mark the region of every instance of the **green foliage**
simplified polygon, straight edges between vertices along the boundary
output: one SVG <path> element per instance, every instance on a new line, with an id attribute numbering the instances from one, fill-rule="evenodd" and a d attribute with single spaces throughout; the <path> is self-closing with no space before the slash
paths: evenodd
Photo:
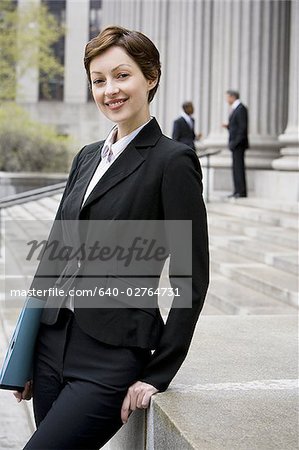
<path id="1" fill-rule="evenodd" d="M 16 172 L 21 171 L 58 172 L 67 172 L 69 165 L 69 139 L 62 136 L 58 136 L 52 128 L 35 121 L 31 120 L 27 112 L 19 106 L 11 103 L 6 103 L 4 107 L 0 108 L 0 170 Z"/>
<path id="2" fill-rule="evenodd" d="M 64 29 L 60 26 L 54 16 L 49 13 L 45 5 L 35 5 L 28 1 L 17 9 L 15 9 L 11 0 L 0 0 L 0 100 L 11 100 L 15 99 L 18 80 L 29 68 L 36 68 L 41 71 L 40 82 L 46 82 L 55 77 L 63 73 L 63 68 L 54 56 L 52 45 L 57 42 L 64 33 Z"/>

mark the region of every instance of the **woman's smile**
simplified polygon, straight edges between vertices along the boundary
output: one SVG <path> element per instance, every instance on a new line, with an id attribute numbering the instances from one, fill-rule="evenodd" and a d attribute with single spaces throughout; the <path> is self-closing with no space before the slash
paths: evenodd
<path id="1" fill-rule="evenodd" d="M 105 105 L 111 110 L 114 111 L 118 111 L 124 104 L 128 99 L 126 98 L 116 98 L 118 99 L 113 99 L 106 102 L 105 101 Z"/>

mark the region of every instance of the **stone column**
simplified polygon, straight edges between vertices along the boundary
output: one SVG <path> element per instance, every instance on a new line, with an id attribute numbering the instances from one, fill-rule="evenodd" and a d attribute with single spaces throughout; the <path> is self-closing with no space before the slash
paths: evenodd
<path id="1" fill-rule="evenodd" d="M 65 37 L 65 67 L 64 90 L 64 101 L 67 103 L 84 103 L 87 99 L 87 82 L 83 62 L 84 48 L 89 39 L 89 1 L 85 0 L 67 0 L 66 5 L 66 27 L 67 31 Z"/>
<path id="2" fill-rule="evenodd" d="M 284 133 L 279 136 L 279 140 L 283 147 L 280 151 L 281 157 L 272 162 L 272 167 L 277 170 L 298 171 L 299 167 L 299 101 L 299 30 L 298 26 L 299 22 L 299 2 L 294 0 L 291 3 L 290 45 L 289 85 L 288 114 L 288 122 Z"/>
<path id="3" fill-rule="evenodd" d="M 213 157 L 213 166 L 227 167 L 231 165 L 231 158 L 230 153 L 227 149 L 227 131 L 221 128 L 221 123 L 227 122 L 229 112 L 225 100 L 225 91 L 230 88 L 240 91 L 241 101 L 249 108 L 249 127 L 250 149 L 247 153 L 246 158 L 247 167 L 258 168 L 271 168 L 271 162 L 277 155 L 281 145 L 277 137 L 284 128 L 286 113 L 285 90 L 288 82 L 286 68 L 288 64 L 288 43 L 289 1 L 242 1 L 228 0 L 224 2 L 215 1 L 213 8 L 213 29 L 212 40 L 213 50 L 211 72 L 211 101 L 210 132 L 204 143 L 207 148 L 217 148 L 222 149 L 221 155 Z"/>
<path id="4" fill-rule="evenodd" d="M 203 133 L 206 137 L 209 129 L 210 93 L 211 43 L 212 15 L 213 1 L 183 1 L 171 0 L 169 3 L 167 24 L 163 29 L 166 35 L 165 51 L 161 52 L 162 68 L 162 85 L 165 90 L 165 95 L 162 99 L 165 105 L 161 122 L 166 133 L 171 134 L 173 122 L 181 113 L 181 106 L 184 101 L 192 100 L 195 110 L 194 114 L 196 131 Z"/>
<path id="5" fill-rule="evenodd" d="M 25 60 L 18 63 L 17 68 L 17 87 L 16 98 L 18 102 L 25 103 L 37 103 L 39 95 L 39 71 L 38 66 L 26 67 L 26 62 L 28 58 L 29 54 L 33 54 L 38 52 L 38 27 L 36 23 L 31 23 L 27 25 L 31 28 L 36 29 L 37 38 L 36 41 L 36 47 L 34 48 L 26 49 L 26 54 L 24 54 Z M 33 6 L 37 6 L 40 4 L 40 0 L 18 0 L 18 14 L 20 18 L 20 27 L 22 22 L 22 18 L 26 15 L 26 9 L 27 9 Z M 24 65 L 26 68 L 24 71 Z"/>
<path id="6" fill-rule="evenodd" d="M 152 114 L 156 116 L 166 134 L 171 134 L 173 121 L 180 114 L 182 102 L 186 100 L 194 101 L 195 111 L 196 129 L 207 136 L 210 124 L 210 116 L 209 112 L 211 100 L 210 80 L 211 60 L 211 37 L 213 0 L 206 1 L 190 0 L 186 1 L 176 0 L 103 0 L 103 15 L 104 25 L 115 23 L 141 31 L 151 38 L 160 51 L 162 67 L 162 75 L 159 89 L 151 107 Z"/>

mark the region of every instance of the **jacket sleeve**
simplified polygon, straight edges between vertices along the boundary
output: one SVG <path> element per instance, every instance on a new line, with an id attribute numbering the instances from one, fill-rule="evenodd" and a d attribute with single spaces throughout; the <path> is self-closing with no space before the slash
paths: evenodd
<path id="1" fill-rule="evenodd" d="M 65 266 L 65 262 L 56 259 L 52 261 L 50 256 L 51 246 L 45 245 L 34 277 L 29 290 L 31 291 L 35 291 L 39 290 L 43 292 L 47 291 L 54 283 Z M 75 182 L 75 176 L 81 154 L 85 147 L 83 147 L 79 153 L 75 157 L 72 163 L 70 171 L 62 197 L 46 243 L 50 243 L 56 240 L 61 244 L 61 239 L 62 235 L 61 228 L 61 211 L 64 200 Z M 47 295 L 42 294 L 39 298 L 46 301 Z"/>
<path id="2" fill-rule="evenodd" d="M 181 140 L 180 139 L 180 125 L 178 121 L 179 120 L 175 120 L 173 126 L 172 138 L 177 141 Z"/>
<path id="3" fill-rule="evenodd" d="M 248 117 L 247 108 L 244 108 L 246 107 L 242 105 L 238 108 L 238 112 L 235 119 L 237 123 L 235 127 L 236 131 L 234 135 L 233 139 L 231 143 L 231 147 L 234 149 L 238 147 L 238 145 L 242 144 L 247 138 Z"/>
<path id="4" fill-rule="evenodd" d="M 192 307 L 177 308 L 174 300 L 159 343 L 149 363 L 146 367 L 141 380 L 154 386 L 160 391 L 165 391 L 186 357 L 197 321 L 203 305 L 209 282 L 209 265 L 208 242 L 206 211 L 202 197 L 201 171 L 198 159 L 193 150 L 185 149 L 178 155 L 176 151 L 174 156 L 169 163 L 164 176 L 162 188 L 162 194 L 165 220 L 192 220 Z M 170 263 L 170 276 L 176 271 L 177 261 L 172 261 L 172 255 L 176 255 L 175 248 L 176 244 L 175 239 L 170 245 L 171 258 Z"/>

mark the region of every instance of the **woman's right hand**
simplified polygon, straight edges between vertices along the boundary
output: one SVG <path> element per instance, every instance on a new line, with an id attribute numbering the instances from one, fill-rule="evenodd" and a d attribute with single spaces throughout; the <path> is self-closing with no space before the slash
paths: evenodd
<path id="1" fill-rule="evenodd" d="M 23 400 L 30 400 L 32 397 L 32 380 L 31 380 L 27 382 L 26 383 L 22 392 L 16 391 L 13 392 L 13 394 L 19 403 L 20 402 Z"/>

